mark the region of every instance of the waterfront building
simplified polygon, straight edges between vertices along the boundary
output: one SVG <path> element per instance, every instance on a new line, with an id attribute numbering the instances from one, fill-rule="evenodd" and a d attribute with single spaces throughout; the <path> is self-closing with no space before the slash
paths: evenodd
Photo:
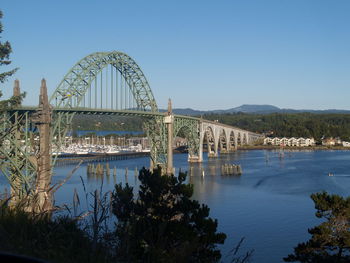
<path id="1" fill-rule="evenodd" d="M 342 140 L 341 142 L 340 138 L 336 138 L 330 137 L 331 138 L 326 138 L 322 139 L 322 145 L 327 146 L 343 145 L 342 144 Z"/>
<path id="2" fill-rule="evenodd" d="M 298 139 L 294 137 L 290 138 L 289 137 L 288 144 L 289 142 L 289 146 L 298 146 Z"/>
<path id="3" fill-rule="evenodd" d="M 315 141 L 314 138 L 302 138 L 304 137 L 297 138 L 291 137 L 293 138 L 282 137 L 284 138 L 273 137 L 275 138 L 268 137 L 264 139 L 264 145 L 284 146 L 299 147 L 304 147 L 313 146 L 315 145 Z"/>
<path id="4" fill-rule="evenodd" d="M 280 138 L 276 137 L 272 139 L 272 145 L 280 145 Z"/>
<path id="5" fill-rule="evenodd" d="M 302 137 L 298 139 L 299 146 L 302 147 L 309 146 L 305 144 L 307 143 L 306 142 L 305 138 L 302 138 Z"/>
<path id="6" fill-rule="evenodd" d="M 310 145 L 314 146 L 316 143 L 314 139 L 315 138 L 307 138 L 306 137 L 305 142 L 306 145 Z"/>
<path id="7" fill-rule="evenodd" d="M 285 137 L 284 136 L 281 140 L 280 138 L 280 145 L 283 146 L 289 146 L 289 139 Z"/>
<path id="8" fill-rule="evenodd" d="M 264 139 L 264 143 L 262 144 L 267 145 L 272 145 L 272 138 L 271 137 L 267 137 Z"/>
<path id="9" fill-rule="evenodd" d="M 342 143 L 343 147 L 350 147 L 350 142 L 344 141 Z"/>

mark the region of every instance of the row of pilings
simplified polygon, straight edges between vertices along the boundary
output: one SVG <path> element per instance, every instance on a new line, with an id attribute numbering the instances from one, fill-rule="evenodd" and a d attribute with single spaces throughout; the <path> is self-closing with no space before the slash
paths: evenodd
<path id="1" fill-rule="evenodd" d="M 237 164 L 223 164 L 220 166 L 212 165 L 207 167 L 207 170 L 203 167 L 198 168 L 191 166 L 190 165 L 188 173 L 191 178 L 193 176 L 195 172 L 197 172 L 203 177 L 208 173 L 212 176 L 218 175 L 225 176 L 241 176 L 243 172 L 242 171 L 241 165 Z M 219 171 L 217 170 L 220 169 Z"/>
<path id="2" fill-rule="evenodd" d="M 100 163 L 96 163 L 98 164 L 90 163 L 92 164 L 87 164 L 87 175 L 88 179 L 100 179 L 106 177 L 107 181 L 111 175 L 112 174 L 114 181 L 116 181 L 117 173 L 117 168 L 115 165 L 112 169 L 109 164 L 110 163 L 104 163 L 106 164 Z M 126 183 L 129 174 L 129 170 L 127 166 L 125 169 L 125 177 Z M 137 167 L 135 167 L 134 171 L 134 175 L 136 179 L 138 177 L 139 171 Z"/>
<path id="3" fill-rule="evenodd" d="M 112 174 L 113 178 L 116 178 L 117 174 L 117 168 L 115 165 L 112 169 L 109 164 L 110 163 L 104 163 L 106 164 L 100 163 L 95 164 L 93 163 L 89 163 L 91 164 L 87 164 L 87 175 L 89 179 L 100 179 L 104 177 L 109 178 Z M 223 164 L 221 167 L 221 175 L 224 176 L 234 176 L 238 175 L 238 176 L 242 175 L 242 170 L 241 165 L 233 164 Z M 127 166 L 124 171 L 124 173 L 126 181 L 129 174 L 129 169 Z M 137 177 L 139 172 L 137 167 L 135 167 L 134 171 L 134 175 L 136 179 Z M 200 173 L 203 177 L 205 174 L 204 169 L 202 168 Z M 190 177 L 194 174 L 191 168 L 189 172 Z M 174 173 L 175 175 L 175 170 Z"/>
<path id="4" fill-rule="evenodd" d="M 221 175 L 238 175 L 242 175 L 242 172 L 241 165 L 231 164 L 225 164 L 221 166 Z"/>

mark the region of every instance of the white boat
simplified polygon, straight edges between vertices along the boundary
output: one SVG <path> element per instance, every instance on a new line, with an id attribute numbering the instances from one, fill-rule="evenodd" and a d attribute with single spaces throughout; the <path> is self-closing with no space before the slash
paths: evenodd
<path id="1" fill-rule="evenodd" d="M 110 154 L 112 154 L 120 152 L 116 147 L 108 147 L 108 148 L 105 152 L 105 153 Z"/>

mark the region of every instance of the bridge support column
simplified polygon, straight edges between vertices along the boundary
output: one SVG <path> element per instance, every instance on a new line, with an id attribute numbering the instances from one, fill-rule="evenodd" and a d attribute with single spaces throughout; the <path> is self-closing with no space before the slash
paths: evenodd
<path id="1" fill-rule="evenodd" d="M 219 156 L 218 155 L 216 152 L 215 152 L 208 152 L 208 157 L 214 158 Z"/>
<path id="2" fill-rule="evenodd" d="M 49 191 L 51 180 L 52 175 L 51 170 L 51 147 L 50 138 L 51 108 L 49 104 L 48 99 L 46 83 L 45 79 L 42 79 L 39 100 L 39 108 L 34 120 L 39 130 L 39 153 L 37 157 L 37 175 L 35 185 L 35 190 L 34 192 L 36 201 L 34 211 L 37 212 L 45 212 L 49 211 L 52 207 L 52 195 Z"/>
<path id="3" fill-rule="evenodd" d="M 202 154 L 201 154 L 197 156 L 189 156 L 188 158 L 188 162 L 191 163 L 198 163 L 203 161 L 202 158 Z"/>
<path id="4" fill-rule="evenodd" d="M 229 149 L 229 153 L 235 152 L 237 150 L 236 146 L 232 146 L 230 145 Z"/>
<path id="5" fill-rule="evenodd" d="M 214 138 L 214 149 L 213 156 L 210 157 L 218 157 L 218 146 L 219 138 Z"/>
<path id="6" fill-rule="evenodd" d="M 164 123 L 166 124 L 167 128 L 167 134 L 168 132 L 167 141 L 167 168 L 166 172 L 168 176 L 169 175 L 173 174 L 173 137 L 174 117 L 172 111 L 171 101 L 169 98 L 168 105 L 168 109 L 167 114 L 164 119 Z"/>
<path id="7" fill-rule="evenodd" d="M 220 152 L 220 154 L 228 154 L 229 152 L 229 150 L 227 149 L 221 149 Z"/>
<path id="8" fill-rule="evenodd" d="M 189 152 L 188 158 L 188 162 L 191 163 L 199 163 L 203 162 L 203 147 L 201 143 L 199 146 L 199 148 L 197 154 L 191 155 Z"/>
<path id="9" fill-rule="evenodd" d="M 203 143 L 202 145 L 204 134 L 203 136 L 203 132 L 202 123 L 198 123 L 200 124 L 197 127 L 196 136 L 197 134 L 196 140 L 198 140 L 196 144 L 195 150 L 191 152 L 189 148 L 188 162 L 191 163 L 198 163 L 203 162 Z"/>

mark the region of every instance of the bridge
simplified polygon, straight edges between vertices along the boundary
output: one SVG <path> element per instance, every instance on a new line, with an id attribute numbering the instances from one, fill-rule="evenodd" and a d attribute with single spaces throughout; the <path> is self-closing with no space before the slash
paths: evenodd
<path id="1" fill-rule="evenodd" d="M 79 114 L 94 115 L 142 116 L 143 126 L 151 144 L 151 166 L 162 165 L 170 174 L 172 165 L 172 142 L 175 137 L 180 135 L 186 138 L 188 143 L 188 162 L 203 162 L 203 143 L 207 145 L 208 157 L 215 157 L 219 154 L 229 153 L 236 150 L 238 146 L 251 144 L 263 136 L 255 133 L 219 123 L 194 117 L 173 114 L 170 102 L 166 113 L 160 112 L 148 82 L 141 69 L 133 59 L 124 53 L 114 51 L 112 52 L 99 52 L 88 55 L 76 63 L 65 76 L 49 99 L 46 87 L 46 82 L 42 80 L 41 91 L 39 98 L 39 107 L 27 107 L 19 104 L 13 105 L 9 108 L 2 110 L 0 142 L 0 164 L 3 173 L 15 184 L 28 186 L 33 183 L 38 174 L 42 173 L 48 176 L 56 161 L 57 156 L 51 157 L 52 148 L 60 149 L 64 143 L 64 139 L 71 126 L 74 116 Z M 15 81 L 14 96 L 20 96 L 19 82 Z M 14 178 L 14 174 L 21 175 Z"/>

